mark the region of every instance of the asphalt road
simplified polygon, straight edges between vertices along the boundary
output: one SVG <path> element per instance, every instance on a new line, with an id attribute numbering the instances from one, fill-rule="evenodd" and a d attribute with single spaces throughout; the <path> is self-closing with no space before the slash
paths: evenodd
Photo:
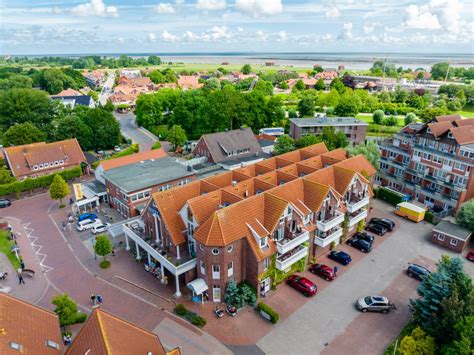
<path id="1" fill-rule="evenodd" d="M 113 86 L 115 77 L 115 73 L 110 73 L 108 78 L 105 82 L 101 92 L 98 97 L 99 102 L 103 107 L 107 102 L 107 100 L 110 95 L 112 95 L 113 91 Z"/>
<path id="2" fill-rule="evenodd" d="M 135 122 L 135 116 L 133 112 L 121 113 L 114 112 L 114 115 L 119 122 L 120 122 L 122 133 L 126 138 L 130 138 L 134 143 L 138 143 L 140 147 L 140 151 L 150 150 L 153 143 L 157 141 L 156 137 L 142 129 L 138 127 Z"/>

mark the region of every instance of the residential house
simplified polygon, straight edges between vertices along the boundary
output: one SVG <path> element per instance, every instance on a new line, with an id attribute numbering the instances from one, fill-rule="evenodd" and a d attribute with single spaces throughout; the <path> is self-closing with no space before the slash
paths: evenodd
<path id="1" fill-rule="evenodd" d="M 315 79 L 317 80 L 322 79 L 325 81 L 331 81 L 339 76 L 338 71 L 334 69 L 326 69 L 325 71 L 319 72 L 315 75 Z"/>
<path id="2" fill-rule="evenodd" d="M 262 133 L 258 135 L 256 135 L 256 137 L 258 142 L 263 152 L 264 153 L 268 154 L 272 154 L 274 149 L 274 146 L 276 142 L 278 137 L 274 135 L 264 134 L 266 133 Z"/>
<path id="3" fill-rule="evenodd" d="M 308 261 L 309 256 L 318 256 L 328 252 L 330 247 L 356 231 L 357 225 L 367 218 L 368 208 L 372 194 L 370 178 L 377 172 L 362 155 L 347 159 L 344 151 L 340 149 L 329 152 L 323 142 L 315 145 L 267 159 L 257 163 L 192 182 L 187 185 L 153 194 L 140 219 L 124 225 L 126 247 L 146 251 L 149 262 L 155 262 L 161 269 L 162 282 L 165 276 L 176 289 L 176 296 L 180 296 L 183 282 L 196 294 L 209 293 L 210 301 L 222 302 L 228 281 L 248 282 L 263 295 L 270 290 L 276 270 L 290 274 L 295 266 Z M 348 229 L 342 229 L 344 221 Z"/>
<path id="4" fill-rule="evenodd" d="M 431 238 L 431 242 L 438 245 L 456 252 L 461 253 L 467 244 L 468 246 L 471 235 L 471 231 L 455 223 L 453 223 L 448 220 L 441 220 L 433 229 Z"/>
<path id="5" fill-rule="evenodd" d="M 141 77 L 141 73 L 139 69 L 121 69 L 119 75 L 120 77 L 133 78 L 137 78 Z"/>
<path id="6" fill-rule="evenodd" d="M 294 139 L 298 139 L 306 135 L 321 135 L 325 127 L 334 127 L 335 132 L 343 132 L 350 143 L 357 144 L 364 142 L 368 125 L 367 123 L 352 117 L 330 117 L 321 116 L 323 117 L 309 118 L 298 118 L 290 119 L 290 136 Z"/>
<path id="7" fill-rule="evenodd" d="M 163 355 L 167 354 L 180 355 L 181 351 L 179 347 L 171 350 L 167 352 L 159 339 L 158 335 L 146 330 L 115 316 L 108 312 L 100 308 L 95 308 L 80 330 L 70 347 L 65 352 L 66 355 L 102 354 L 106 355 L 125 354 L 144 354 Z"/>
<path id="8" fill-rule="evenodd" d="M 21 300 L 12 296 L 0 292 L 0 353 L 5 355 L 24 354 L 36 354 L 41 355 L 62 354 L 63 348 L 58 315 L 52 312 Z"/>
<path id="9" fill-rule="evenodd" d="M 183 90 L 197 89 L 202 88 L 204 84 L 203 83 L 199 83 L 199 76 L 191 75 L 180 75 L 178 79 L 178 86 Z"/>
<path id="10" fill-rule="evenodd" d="M 409 196 L 414 200 L 420 202 L 433 211 L 438 218 L 442 218 L 455 212 L 462 203 L 474 197 L 474 181 L 473 177 L 474 153 L 474 119 L 464 119 L 459 115 L 437 116 L 433 121 L 427 124 L 415 123 L 404 127 L 392 138 L 379 143 L 381 151 L 380 169 L 376 181 L 383 186 L 388 186 Z"/>
<path id="11" fill-rule="evenodd" d="M 154 91 L 155 87 L 150 78 L 146 77 L 133 77 L 121 76 L 118 81 L 118 85 L 114 89 L 114 94 L 108 98 L 115 105 L 128 105 L 133 107 L 138 96 L 143 93 L 149 93 Z"/>
<path id="12" fill-rule="evenodd" d="M 63 170 L 81 166 L 81 164 L 86 163 L 86 159 L 80 146 L 76 138 L 50 143 L 41 142 L 4 148 L 2 149 L 5 160 L 13 176 L 19 180 L 22 180 L 29 177 L 32 178 L 48 174 L 59 172 Z"/>
<path id="13" fill-rule="evenodd" d="M 79 95 L 73 95 L 67 96 L 63 94 L 61 95 L 53 95 L 49 97 L 53 100 L 55 100 L 61 102 L 64 106 L 68 106 L 72 109 L 73 109 L 78 106 L 85 106 L 91 108 L 95 108 L 95 103 L 92 97 L 90 96 L 79 93 Z"/>
<path id="14" fill-rule="evenodd" d="M 60 93 L 54 95 L 55 97 L 72 96 L 78 96 L 82 95 L 82 93 L 78 91 L 71 88 L 70 88 L 62 90 Z"/>
<path id="15" fill-rule="evenodd" d="M 209 162 L 221 164 L 225 168 L 232 169 L 253 163 L 257 161 L 261 161 L 265 156 L 255 136 L 250 128 L 243 128 L 235 130 L 202 135 L 192 152 L 196 156 L 206 156 Z"/>
<path id="16" fill-rule="evenodd" d="M 93 70 L 95 71 L 89 71 L 82 74 L 84 77 L 86 81 L 87 85 L 94 89 L 99 87 L 102 86 L 105 81 L 106 77 L 105 72 L 97 70 Z"/>
<path id="17" fill-rule="evenodd" d="M 187 184 L 194 180 L 196 176 L 195 172 L 191 168 L 176 162 L 172 158 L 166 157 L 155 159 L 153 158 L 105 170 L 103 174 L 105 181 L 106 190 L 109 197 L 109 204 L 126 218 L 130 218 L 139 215 L 143 210 L 151 195 L 158 191 L 163 191 L 173 187 Z"/>

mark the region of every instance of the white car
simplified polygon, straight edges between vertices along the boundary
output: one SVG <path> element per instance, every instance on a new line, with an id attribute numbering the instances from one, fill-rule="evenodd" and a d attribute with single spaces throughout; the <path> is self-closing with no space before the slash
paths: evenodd
<path id="1" fill-rule="evenodd" d="M 7 293 L 7 294 L 11 292 L 11 287 L 5 286 L 0 286 L 0 293 Z"/>
<path id="2" fill-rule="evenodd" d="M 114 147 L 114 151 L 116 152 L 120 152 L 121 151 L 121 147 L 117 145 L 115 146 Z"/>
<path id="3" fill-rule="evenodd" d="M 94 225 L 92 228 L 92 232 L 94 235 L 99 234 L 104 232 L 109 228 L 110 224 L 108 223 L 102 223 L 98 225 Z"/>
<path id="4" fill-rule="evenodd" d="M 83 231 L 94 228 L 96 226 L 102 225 L 103 224 L 101 220 L 99 219 L 94 220 L 88 219 L 78 222 L 76 227 L 78 231 Z"/>

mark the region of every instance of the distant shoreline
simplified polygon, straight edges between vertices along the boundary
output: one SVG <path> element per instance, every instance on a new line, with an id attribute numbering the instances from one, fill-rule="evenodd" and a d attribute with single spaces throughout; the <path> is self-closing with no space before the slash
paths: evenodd
<path id="1" fill-rule="evenodd" d="M 337 68 L 340 64 L 348 69 L 363 70 L 369 69 L 375 60 L 383 60 L 405 68 L 428 68 L 436 62 L 448 61 L 454 67 L 462 66 L 467 67 L 474 66 L 474 55 L 469 53 L 446 54 L 440 53 L 393 53 L 371 52 L 323 52 L 319 53 L 313 52 L 287 53 L 225 52 L 212 52 L 208 53 L 196 52 L 183 52 L 181 53 L 102 53 L 78 54 L 13 55 L 13 57 L 23 56 L 30 57 L 56 56 L 65 57 L 81 57 L 91 55 L 96 55 L 110 57 L 118 57 L 124 54 L 133 57 L 145 57 L 151 55 L 158 55 L 165 61 L 199 64 L 220 64 L 226 62 L 230 64 L 264 64 L 269 61 L 274 62 L 275 66 L 313 67 L 313 65 L 318 64 L 324 67 Z"/>

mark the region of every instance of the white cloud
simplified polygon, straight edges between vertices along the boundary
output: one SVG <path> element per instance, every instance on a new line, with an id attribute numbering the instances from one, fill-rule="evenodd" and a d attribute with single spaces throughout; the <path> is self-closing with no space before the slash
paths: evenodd
<path id="1" fill-rule="evenodd" d="M 332 35 L 328 33 L 326 35 L 325 33 L 322 37 L 323 40 L 330 40 L 332 39 Z"/>
<path id="2" fill-rule="evenodd" d="M 426 6 L 409 5 L 405 11 L 406 13 L 405 24 L 408 28 L 415 29 L 420 29 L 435 30 L 441 28 L 437 15 L 430 12 L 430 7 Z"/>
<path id="3" fill-rule="evenodd" d="M 243 28 L 239 26 L 238 29 L 237 27 L 238 32 L 243 32 Z"/>
<path id="4" fill-rule="evenodd" d="M 283 30 L 278 33 L 278 40 L 281 41 L 286 41 L 288 39 L 288 35 L 286 31 Z"/>
<path id="5" fill-rule="evenodd" d="M 270 16 L 279 14 L 283 12 L 282 0 L 236 0 L 235 7 L 240 11 L 248 15 L 253 17 Z"/>
<path id="6" fill-rule="evenodd" d="M 196 4 L 196 8 L 202 10 L 220 10 L 225 8 L 226 6 L 226 1 L 224 0 L 198 0 Z"/>
<path id="7" fill-rule="evenodd" d="M 376 28 L 377 24 L 373 23 L 368 23 L 363 25 L 363 30 L 364 34 L 369 34 L 373 32 L 374 32 L 375 28 Z"/>
<path id="8" fill-rule="evenodd" d="M 119 43 L 124 43 L 124 38 L 122 37 L 118 37 L 118 39 L 117 39 Z"/>
<path id="9" fill-rule="evenodd" d="M 154 6 L 153 11 L 160 14 L 170 14 L 175 13 L 175 9 L 173 7 L 170 3 L 160 3 L 155 7 Z"/>
<path id="10" fill-rule="evenodd" d="M 190 31 L 185 31 L 185 32 L 182 37 L 183 37 L 183 40 L 188 41 L 195 41 L 199 40 L 199 36 Z"/>
<path id="11" fill-rule="evenodd" d="M 215 41 L 226 40 L 230 39 L 233 35 L 227 30 L 229 29 L 225 26 L 215 26 L 205 32 L 201 35 L 201 39 L 205 41 Z"/>
<path id="12" fill-rule="evenodd" d="M 340 16 L 340 12 L 338 8 L 336 7 L 334 7 L 326 11 L 326 14 L 325 14 L 327 18 L 338 18 Z"/>
<path id="13" fill-rule="evenodd" d="M 150 42 L 154 42 L 156 39 L 156 35 L 154 33 L 150 32 L 148 35 L 148 39 Z"/>
<path id="14" fill-rule="evenodd" d="M 166 42 L 174 42 L 178 40 L 178 38 L 177 36 L 170 33 L 166 30 L 164 30 L 161 35 L 160 37 L 161 39 L 162 40 Z"/>
<path id="15" fill-rule="evenodd" d="M 338 39 L 344 40 L 353 38 L 352 30 L 353 26 L 354 25 L 350 22 L 346 23 L 344 23 L 343 26 L 342 32 L 339 34 Z"/>
<path id="16" fill-rule="evenodd" d="M 106 16 L 117 17 L 118 15 L 118 8 L 114 6 L 106 6 L 103 0 L 90 0 L 90 2 L 82 4 L 72 8 L 71 11 L 73 14 L 81 16 L 102 16 L 102 17 Z"/>
<path id="17" fill-rule="evenodd" d="M 442 26 L 444 26 L 447 31 L 451 32 L 456 33 L 460 32 L 462 26 L 464 25 L 461 20 L 461 16 L 463 11 L 463 4 L 458 0 L 431 0 L 429 4 L 430 9 L 438 14 L 438 17 Z M 467 12 L 470 16 L 472 18 L 473 11 L 472 4 L 467 4 Z"/>

